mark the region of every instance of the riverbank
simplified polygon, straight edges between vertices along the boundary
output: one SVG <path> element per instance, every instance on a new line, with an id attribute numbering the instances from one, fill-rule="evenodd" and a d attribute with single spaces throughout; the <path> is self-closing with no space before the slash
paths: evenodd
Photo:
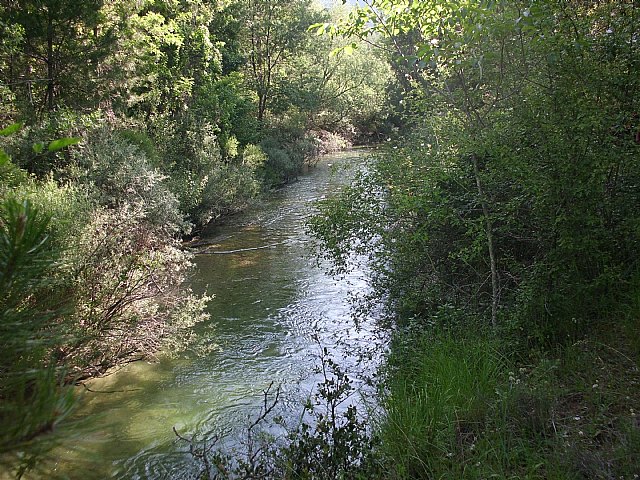
<path id="1" fill-rule="evenodd" d="M 638 316 L 617 318 L 615 323 L 548 350 L 518 348 L 517 339 L 508 332 L 492 332 L 477 326 L 454 327 L 441 325 L 427 330 L 411 329 L 396 333 L 379 377 L 378 390 L 381 410 L 367 413 L 362 421 L 362 411 L 332 416 L 324 402 L 338 401 L 353 394 L 338 370 L 331 370 L 331 361 L 326 364 L 332 375 L 319 386 L 319 401 L 308 409 L 319 421 L 290 433 L 285 442 L 269 446 L 250 462 L 237 452 L 235 457 L 224 456 L 217 449 L 211 457 L 222 461 L 222 470 L 209 470 L 224 479 L 245 478 L 242 474 L 257 468 L 265 472 L 265 478 L 426 480 L 435 478 L 476 480 L 485 478 L 557 480 L 580 479 L 637 479 L 640 475 L 640 424 L 638 413 L 640 402 L 640 351 L 637 338 Z M 233 469 L 239 458 L 241 469 Z"/>
<path id="2" fill-rule="evenodd" d="M 182 247 L 194 251 L 207 244 L 202 242 L 201 237 L 206 230 L 210 229 L 232 217 L 257 207 L 260 202 L 266 200 L 277 191 L 297 181 L 300 176 L 315 168 L 324 156 L 348 151 L 353 148 L 353 144 L 342 135 L 324 130 L 309 130 L 304 132 L 302 138 L 308 138 L 312 146 L 301 159 L 296 171 L 283 177 L 278 183 L 271 184 L 263 183 L 265 179 L 273 176 L 262 172 L 260 176 L 263 180 L 262 188 L 256 190 L 251 198 L 243 198 L 236 204 L 230 204 L 225 211 L 219 211 L 216 215 L 209 218 L 206 222 L 193 225 L 182 237 Z M 367 149 L 366 144 L 356 148 Z"/>
<path id="3" fill-rule="evenodd" d="M 588 337 L 580 338 L 549 351 L 513 351 L 513 337 L 508 335 L 478 334 L 478 329 L 450 329 L 400 334 L 395 340 L 388 366 L 382 402 L 387 413 L 379 426 L 380 452 L 388 471 L 379 478 L 401 479 L 432 478 L 473 479 L 486 478 L 573 479 L 632 479 L 640 476 L 640 424 L 637 416 L 640 403 L 640 354 L 637 341 L 638 316 L 611 322 Z"/>

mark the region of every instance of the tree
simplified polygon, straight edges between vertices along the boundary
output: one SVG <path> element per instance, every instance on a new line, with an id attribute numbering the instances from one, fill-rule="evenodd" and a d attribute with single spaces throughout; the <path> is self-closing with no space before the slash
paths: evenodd
<path id="1" fill-rule="evenodd" d="M 380 0 L 365 1 L 365 6 L 357 8 L 337 26 L 322 24 L 315 26 L 320 33 L 327 30 L 349 36 L 356 36 L 369 41 L 375 33 L 389 40 L 387 48 L 401 59 L 395 66 L 404 70 L 404 75 L 429 94 L 440 98 L 440 108 L 455 116 L 466 133 L 472 139 L 482 135 L 490 126 L 490 114 L 505 95 L 511 95 L 508 86 L 500 85 L 494 90 L 486 88 L 493 78 L 492 74 L 500 68 L 500 59 L 487 63 L 482 55 L 476 56 L 485 46 L 497 44 L 504 47 L 514 28 L 509 28 L 513 13 L 499 3 L 495 5 L 460 0 L 446 3 L 436 2 L 409 2 Z M 500 289 L 492 213 L 479 164 L 478 153 L 473 151 L 472 142 L 468 142 L 470 150 L 462 155 L 471 163 L 478 201 L 481 207 L 484 224 L 484 232 L 489 260 L 491 283 L 491 323 L 496 327 Z"/>
<path id="2" fill-rule="evenodd" d="M 70 390 L 62 388 L 65 373 L 58 369 L 55 358 L 55 349 L 63 342 L 64 328 L 64 302 L 57 302 L 51 274 L 60 258 L 60 252 L 49 245 L 47 232 L 50 220 L 29 201 L 9 195 L 0 200 L 0 337 L 3 346 L 0 362 L 0 453 L 25 452 L 19 461 L 18 477 L 33 464 L 34 458 L 46 451 L 48 443 L 42 436 L 53 431 L 55 426 L 67 416 L 73 404 Z"/>
<path id="3" fill-rule="evenodd" d="M 282 105 L 277 111 L 284 111 L 292 105 L 306 116 L 309 127 L 313 129 L 324 129 L 352 137 L 356 134 L 375 131 L 385 119 L 388 108 L 387 89 L 392 81 L 392 75 L 387 61 L 371 47 L 365 44 L 349 52 L 334 52 L 340 45 L 339 41 L 315 35 L 309 39 L 309 47 L 296 55 L 287 63 L 287 77 L 281 81 L 278 89 L 280 102 L 276 102 L 275 109 Z"/>
<path id="4" fill-rule="evenodd" d="M 86 104 L 85 99 L 94 97 L 97 74 L 100 62 L 106 53 L 106 44 L 110 39 L 109 32 L 100 30 L 100 11 L 103 0 L 94 0 L 79 2 L 68 0 L 28 0 L 19 2 L 5 1 L 1 13 L 3 22 L 8 28 L 19 29 L 21 33 L 19 53 L 15 47 L 6 61 L 9 85 L 14 92 L 20 92 L 22 97 L 27 99 L 29 108 L 37 112 L 50 111 L 62 104 L 72 106 Z"/>
<path id="5" fill-rule="evenodd" d="M 244 14 L 246 21 L 247 52 L 248 64 L 247 73 L 251 86 L 256 92 L 258 99 L 257 119 L 262 122 L 274 93 L 274 85 L 278 80 L 278 70 L 294 52 L 298 52 L 305 49 L 307 27 L 314 22 L 309 0 L 296 0 L 292 2 L 284 0 L 246 0 L 244 4 Z"/>

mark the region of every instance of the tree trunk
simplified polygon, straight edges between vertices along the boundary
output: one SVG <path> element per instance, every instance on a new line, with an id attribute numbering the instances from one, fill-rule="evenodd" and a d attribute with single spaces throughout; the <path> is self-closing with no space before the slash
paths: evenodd
<path id="1" fill-rule="evenodd" d="M 499 282 L 495 249 L 493 238 L 492 223 L 490 218 L 488 204 L 483 190 L 478 163 L 477 157 L 474 153 L 472 159 L 475 179 L 478 193 L 485 221 L 485 225 L 487 240 L 487 244 L 490 262 L 492 293 L 492 302 L 491 321 L 493 328 L 497 327 L 497 315 L 499 295 Z"/>
<path id="2" fill-rule="evenodd" d="M 53 48 L 53 39 L 54 35 L 53 22 L 53 14 L 51 11 L 51 6 L 48 10 L 47 29 L 47 95 L 46 93 L 47 99 L 46 101 L 48 110 L 51 111 L 54 109 L 54 95 L 55 85 L 54 81 L 55 73 L 55 62 Z"/>
<path id="3" fill-rule="evenodd" d="M 258 109 L 257 119 L 261 124 L 262 122 L 266 111 L 267 99 L 267 95 L 266 93 L 264 94 L 259 94 Z"/>

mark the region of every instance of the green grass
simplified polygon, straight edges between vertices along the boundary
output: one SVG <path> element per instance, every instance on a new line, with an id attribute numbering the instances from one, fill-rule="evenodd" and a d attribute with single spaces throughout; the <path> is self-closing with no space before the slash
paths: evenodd
<path id="1" fill-rule="evenodd" d="M 639 357 L 635 337 L 625 337 L 624 333 L 635 329 L 623 322 L 615 328 L 608 327 L 590 334 L 589 338 L 517 365 L 500 348 L 507 343 L 497 338 L 470 332 L 441 334 L 425 333 L 399 338 L 394 345 L 388 367 L 383 405 L 387 413 L 379 426 L 386 479 L 478 479 L 483 478 L 538 479 L 630 479 L 640 478 L 640 411 L 640 390 Z"/>

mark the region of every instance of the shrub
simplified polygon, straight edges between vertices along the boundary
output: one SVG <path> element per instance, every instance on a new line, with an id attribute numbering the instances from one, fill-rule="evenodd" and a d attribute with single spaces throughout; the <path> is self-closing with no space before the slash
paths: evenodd
<path id="1" fill-rule="evenodd" d="M 180 211 L 178 201 L 167 185 L 165 175 L 158 169 L 153 167 L 141 149 L 118 136 L 108 129 L 101 129 L 92 133 L 81 148 L 75 152 L 73 165 L 68 169 L 68 175 L 78 183 L 87 186 L 90 193 L 96 202 L 100 205 L 116 209 L 128 204 L 135 210 L 141 210 L 146 221 L 165 230 L 168 235 L 173 235 L 187 228 Z"/>
<path id="2" fill-rule="evenodd" d="M 72 262 L 70 291 L 74 292 L 75 308 L 70 336 L 73 340 L 65 345 L 60 355 L 63 363 L 74 367 L 69 371 L 74 380 L 100 374 L 116 364 L 146 357 L 159 349 L 165 337 L 173 332 L 172 320 L 179 317 L 181 308 L 190 308 L 188 298 L 181 287 L 190 266 L 187 254 L 181 250 L 178 241 L 167 236 L 165 229 L 148 221 L 144 206 L 125 204 L 116 208 L 101 208 L 95 211 L 90 221 L 78 235 L 70 252 Z M 199 314 L 193 317 L 195 322 Z"/>
<path id="3" fill-rule="evenodd" d="M 223 215 L 235 213 L 247 207 L 260 191 L 260 185 L 254 174 L 253 169 L 238 165 L 223 165 L 214 169 L 205 177 L 201 203 L 194 209 L 193 218 L 198 225 L 204 225 L 210 221 Z"/>

